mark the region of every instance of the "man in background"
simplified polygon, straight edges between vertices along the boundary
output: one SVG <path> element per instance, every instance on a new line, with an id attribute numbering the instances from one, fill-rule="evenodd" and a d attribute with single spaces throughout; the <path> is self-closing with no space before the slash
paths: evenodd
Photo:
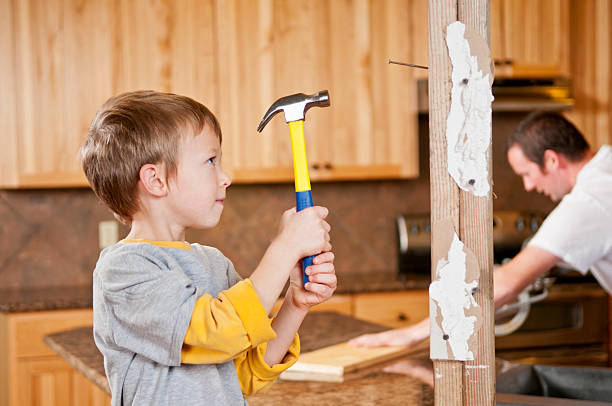
<path id="1" fill-rule="evenodd" d="M 559 262 L 564 262 L 584 274 L 590 271 L 604 289 L 612 295 L 612 146 L 603 145 L 595 155 L 584 138 L 574 125 L 558 113 L 536 112 L 526 117 L 519 125 L 507 143 L 507 158 L 514 172 L 522 178 L 525 190 L 543 193 L 559 203 L 546 219 L 525 248 L 510 261 L 497 269 L 494 274 L 494 300 L 496 309 L 512 301 L 535 280 L 546 273 Z M 407 328 L 396 329 L 376 334 L 363 335 L 350 341 L 351 346 L 363 347 L 406 345 L 413 346 L 429 337 L 429 318 Z M 405 372 L 400 365 L 389 371 Z"/>

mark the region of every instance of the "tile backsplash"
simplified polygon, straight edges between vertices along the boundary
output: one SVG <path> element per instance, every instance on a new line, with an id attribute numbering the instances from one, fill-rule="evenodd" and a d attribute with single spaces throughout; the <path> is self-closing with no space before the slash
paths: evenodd
<path id="1" fill-rule="evenodd" d="M 0 191 L 0 288 L 21 288 L 69 286 L 90 284 L 92 271 L 98 256 L 98 225 L 100 221 L 113 219 L 112 215 L 90 190 L 85 188 L 60 190 L 32 190 Z M 339 274 L 374 271 L 395 273 L 397 268 L 395 229 L 395 217 L 401 213 L 427 213 L 430 201 L 427 126 L 426 116 L 420 118 L 420 177 L 416 180 L 352 182 L 312 183 L 314 203 L 330 208 L 329 222 L 332 226 L 332 243 L 336 258 L 336 269 Z M 255 267 L 276 232 L 282 212 L 295 204 L 293 184 L 288 183 L 268 185 L 232 185 L 229 189 L 224 212 L 219 225 L 211 230 L 192 230 L 186 235 L 189 241 L 215 246 L 231 259 L 242 276 L 248 276 Z M 504 142 L 522 115 L 494 116 L 493 141 L 495 209 L 533 210 L 547 212 L 554 206 L 543 196 L 523 191 L 520 178 L 513 174 L 505 159 Z M 120 238 L 129 230 L 121 225 Z"/>

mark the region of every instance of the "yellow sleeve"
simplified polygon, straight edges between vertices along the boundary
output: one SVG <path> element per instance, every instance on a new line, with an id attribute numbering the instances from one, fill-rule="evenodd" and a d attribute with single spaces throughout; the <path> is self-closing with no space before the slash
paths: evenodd
<path id="1" fill-rule="evenodd" d="M 271 322 L 249 279 L 245 279 L 223 292 L 215 299 L 211 295 L 205 294 L 196 301 L 189 326 L 186 333 L 181 353 L 181 362 L 193 364 L 212 363 L 222 363 L 235 358 L 250 349 L 275 338 L 276 334 L 271 326 Z"/>
<path id="2" fill-rule="evenodd" d="M 270 386 L 283 371 L 287 369 L 297 361 L 300 351 L 300 342 L 297 333 L 281 363 L 270 367 L 264 360 L 268 342 L 264 343 L 249 351 L 242 354 L 237 358 L 234 361 L 242 391 L 246 395 L 250 395 L 264 391 Z"/>

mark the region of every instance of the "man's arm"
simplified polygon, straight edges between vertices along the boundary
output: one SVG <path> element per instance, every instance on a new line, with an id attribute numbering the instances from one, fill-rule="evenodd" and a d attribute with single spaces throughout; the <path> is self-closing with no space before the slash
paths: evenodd
<path id="1" fill-rule="evenodd" d="M 511 302 L 526 288 L 539 277 L 543 275 L 547 272 L 556 264 L 560 261 L 559 257 L 541 248 L 534 246 L 527 246 L 509 262 L 499 267 L 494 273 L 494 292 L 495 310 Z"/>
<path id="2" fill-rule="evenodd" d="M 560 258 L 543 249 L 533 246 L 527 246 L 509 262 L 499 267 L 494 273 L 494 293 L 495 309 L 513 301 L 527 286 L 551 269 L 555 264 L 559 262 Z M 351 345 L 359 347 L 369 347 L 403 345 L 412 346 L 429 337 L 430 329 L 428 318 L 410 327 L 386 331 L 382 333 L 363 335 L 350 341 Z"/>

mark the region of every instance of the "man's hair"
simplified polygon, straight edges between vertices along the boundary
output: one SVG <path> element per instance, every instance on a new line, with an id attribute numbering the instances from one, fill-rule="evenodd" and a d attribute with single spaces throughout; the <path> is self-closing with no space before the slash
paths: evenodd
<path id="1" fill-rule="evenodd" d="M 81 149 L 81 161 L 83 169 L 92 188 L 98 197 L 108 205 L 118 219 L 127 224 L 131 223 L 132 215 L 139 209 L 139 201 L 136 191 L 141 167 L 146 164 L 163 164 L 166 176 L 176 174 L 178 149 L 180 137 L 193 136 L 200 134 L 207 123 L 221 141 L 221 131 L 217 119 L 205 106 L 187 97 L 173 94 L 150 91 L 136 91 L 121 94 L 111 98 L 99 109 L 90 126 L 87 136 Z"/>
<path id="2" fill-rule="evenodd" d="M 574 162 L 581 160 L 589 149 L 589 145 L 578 129 L 569 121 L 560 114 L 557 113 L 537 111 L 530 114 L 520 122 L 517 128 L 508 140 L 507 149 L 509 149 L 515 145 L 518 145 L 529 160 L 539 165 L 540 169 L 544 167 L 544 152 L 547 150 L 552 150 L 565 156 L 571 161 Z"/>

